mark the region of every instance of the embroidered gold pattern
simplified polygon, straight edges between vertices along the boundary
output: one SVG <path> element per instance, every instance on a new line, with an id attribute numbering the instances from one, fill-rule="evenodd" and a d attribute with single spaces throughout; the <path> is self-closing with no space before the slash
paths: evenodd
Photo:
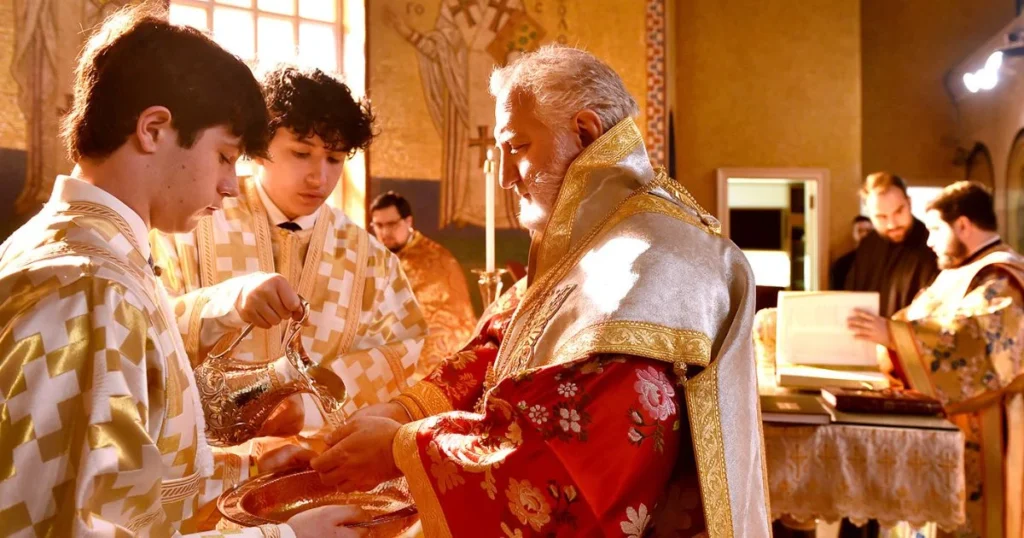
<path id="1" fill-rule="evenodd" d="M 217 283 L 216 278 L 215 264 L 214 241 L 212 225 L 213 216 L 208 216 L 200 220 L 196 230 L 196 235 L 197 247 L 199 258 L 199 264 L 201 288 L 211 286 Z"/>
<path id="2" fill-rule="evenodd" d="M 143 528 L 150 527 L 160 516 L 163 510 L 156 504 L 157 508 L 130 520 L 126 526 L 131 531 L 134 533 Z"/>
<path id="3" fill-rule="evenodd" d="M 198 494 L 203 478 L 200 473 L 195 473 L 187 477 L 180 479 L 166 481 L 161 484 L 161 503 L 167 504 L 183 500 Z"/>
<path id="4" fill-rule="evenodd" d="M 687 382 L 685 393 L 687 406 L 689 411 L 693 445 L 696 459 L 708 534 L 710 538 L 733 538 L 732 510 L 726 471 L 725 450 L 718 401 L 718 387 L 717 364 L 712 364 L 702 372 Z"/>
<path id="5" fill-rule="evenodd" d="M 401 363 L 401 357 L 398 351 L 390 347 L 386 347 L 381 350 L 389 366 L 393 373 L 395 381 L 401 391 L 405 391 L 408 387 L 405 373 Z"/>
<path id="6" fill-rule="evenodd" d="M 590 145 L 575 159 L 568 169 L 553 210 L 551 218 L 545 229 L 537 268 L 542 272 L 553 265 L 558 257 L 569 249 L 572 230 L 580 200 L 584 192 L 589 174 L 595 169 L 617 162 L 643 144 L 642 136 L 632 119 L 626 119 L 613 126 L 598 142 Z"/>
<path id="7" fill-rule="evenodd" d="M 231 453 L 226 453 L 223 463 L 224 467 L 223 474 L 223 489 L 227 490 L 235 486 L 241 480 L 241 473 L 242 459 L 239 455 Z"/>
<path id="8" fill-rule="evenodd" d="M 586 327 L 558 348 L 551 361 L 544 364 L 565 364 L 592 354 L 602 353 L 635 355 L 671 363 L 682 363 L 684 373 L 686 364 L 706 367 L 711 361 L 711 339 L 700 332 L 666 327 L 647 322 L 625 321 L 612 321 Z"/>
<path id="9" fill-rule="evenodd" d="M 256 238 L 256 248 L 259 266 L 260 270 L 268 273 L 275 272 L 272 242 L 269 226 L 269 216 L 263 206 L 256 187 L 255 179 L 243 183 L 246 193 L 245 200 L 250 206 L 251 212 L 249 216 L 252 220 Z M 280 356 L 281 352 L 283 335 L 281 325 L 276 325 L 262 332 L 264 336 L 264 356 L 268 359 Z"/>
<path id="10" fill-rule="evenodd" d="M 521 337 L 516 339 L 512 352 L 507 355 L 507 359 L 495 362 L 495 373 L 494 386 L 510 376 L 520 373 L 526 368 L 532 366 L 533 358 L 537 342 L 550 321 L 561 307 L 564 302 L 575 289 L 577 285 L 568 285 L 553 292 L 551 297 L 543 302 L 527 319 L 527 326 L 520 333 Z"/>
<path id="11" fill-rule="evenodd" d="M 409 412 L 412 419 L 417 420 L 453 410 L 453 405 L 441 389 L 432 383 L 424 380 L 417 383 L 399 396 L 396 400 Z"/>
<path id="12" fill-rule="evenodd" d="M 189 326 L 187 336 L 186 334 L 185 349 L 190 357 L 198 357 L 202 320 L 201 314 L 204 307 L 209 301 L 209 297 L 203 294 L 199 294 L 192 308 L 189 319 Z"/>
<path id="13" fill-rule="evenodd" d="M 605 221 L 594 227 L 588 235 L 567 255 L 553 268 L 528 289 L 508 326 L 513 328 L 507 340 L 501 346 L 496 364 L 507 360 L 510 350 L 515 348 L 517 342 L 522 336 L 523 331 L 517 331 L 518 321 L 525 316 L 539 303 L 543 303 L 550 293 L 550 288 L 560 281 L 571 268 L 576 266 L 589 249 L 596 238 L 625 220 L 635 215 L 648 212 L 665 214 L 695 225 L 699 225 L 697 219 L 685 212 L 669 201 L 653 196 L 644 196 L 648 190 L 659 187 L 659 182 L 653 182 L 642 189 L 634 192 L 606 217 Z"/>
<path id="14" fill-rule="evenodd" d="M 88 202 L 71 202 L 68 206 L 62 213 L 70 215 L 79 214 L 85 216 L 95 216 L 112 222 L 130 242 L 135 250 L 141 252 L 139 241 L 145 241 L 149 238 L 136 238 L 130 225 L 124 219 L 121 215 L 109 207 L 94 203 Z"/>
<path id="15" fill-rule="evenodd" d="M 452 536 L 435 490 L 424 466 L 417 441 L 418 422 L 413 422 L 400 427 L 393 444 L 393 450 L 396 465 L 407 478 L 410 491 L 414 497 L 423 527 L 423 535 L 441 538 L 448 538 Z"/>

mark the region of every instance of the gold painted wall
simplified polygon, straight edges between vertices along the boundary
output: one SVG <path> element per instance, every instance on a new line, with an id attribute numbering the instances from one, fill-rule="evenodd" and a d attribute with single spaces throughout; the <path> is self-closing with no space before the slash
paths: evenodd
<path id="1" fill-rule="evenodd" d="M 418 56 L 414 48 L 386 23 L 386 13 L 389 9 L 418 33 L 433 31 L 442 0 L 377 0 L 368 3 L 369 92 L 378 115 L 379 136 L 374 142 L 370 159 L 370 169 L 373 176 L 400 179 L 439 179 L 441 175 L 441 139 L 434 130 L 423 93 Z M 641 114 L 637 125 L 644 126 L 642 99 L 646 92 L 643 3 L 617 0 L 532 0 L 525 3 L 527 13 L 543 27 L 546 33 L 541 42 L 546 44 L 565 34 L 567 43 L 589 49 L 614 68 L 624 79 L 630 92 L 641 104 Z M 475 91 L 487 96 L 487 77 L 478 77 L 469 81 Z M 568 31 L 560 30 L 559 4 L 565 5 Z"/>
<path id="2" fill-rule="evenodd" d="M 807 0 L 797 3 L 788 2 L 689 0 L 676 4 L 675 97 L 676 174 L 705 208 L 716 208 L 716 167 L 821 167 L 830 169 L 830 253 L 834 256 L 848 248 L 849 224 L 856 211 L 855 198 L 861 172 L 861 103 L 860 6 L 856 1 Z"/>
<path id="3" fill-rule="evenodd" d="M 861 0 L 863 83 L 863 169 L 865 173 L 882 169 L 891 170 L 917 185 L 941 185 L 963 178 L 965 168 L 954 164 L 958 127 L 956 110 L 943 82 L 945 73 L 1015 17 L 1014 1 L 1000 0 Z M 973 145 L 971 141 L 963 141 L 959 144 L 969 150 Z"/>
<path id="4" fill-rule="evenodd" d="M 18 104 L 18 87 L 10 73 L 14 54 L 15 40 L 15 15 L 13 2 L 5 1 L 0 3 L 0 148 L 25 149 L 26 142 L 25 127 L 25 118 Z"/>

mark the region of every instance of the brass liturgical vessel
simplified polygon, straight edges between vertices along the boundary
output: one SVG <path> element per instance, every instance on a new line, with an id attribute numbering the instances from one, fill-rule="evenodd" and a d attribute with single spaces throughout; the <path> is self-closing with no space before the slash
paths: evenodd
<path id="1" fill-rule="evenodd" d="M 332 417 L 345 403 L 347 391 L 342 379 L 333 372 L 314 363 L 308 356 L 301 343 L 301 331 L 309 315 L 309 303 L 302 299 L 303 316 L 299 321 L 289 320 L 285 335 L 285 359 L 297 373 L 294 380 L 282 382 L 274 367 L 275 361 L 260 363 L 248 363 L 232 359 L 229 355 L 252 330 L 254 325 L 249 324 L 225 350 L 209 356 L 194 372 L 206 419 L 206 433 L 209 444 L 213 446 L 228 446 L 240 444 L 255 437 L 270 414 L 285 398 L 297 393 L 309 393 L 327 423 L 333 423 Z"/>

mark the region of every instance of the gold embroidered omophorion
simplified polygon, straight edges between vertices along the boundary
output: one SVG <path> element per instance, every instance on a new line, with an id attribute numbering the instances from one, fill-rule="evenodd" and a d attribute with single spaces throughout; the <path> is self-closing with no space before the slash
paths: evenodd
<path id="1" fill-rule="evenodd" d="M 469 536 L 484 521 L 499 534 L 644 535 L 653 524 L 657 536 L 768 537 L 770 516 L 752 340 L 754 281 L 742 252 L 720 234 L 719 224 L 664 172 L 652 169 L 636 124 L 627 118 L 586 148 L 570 165 L 547 226 L 533 236 L 529 274 L 485 312 L 469 345 L 440 364 L 433 372 L 397 399 L 416 421 L 403 426 L 394 442 L 395 461 L 408 478 L 428 536 Z"/>

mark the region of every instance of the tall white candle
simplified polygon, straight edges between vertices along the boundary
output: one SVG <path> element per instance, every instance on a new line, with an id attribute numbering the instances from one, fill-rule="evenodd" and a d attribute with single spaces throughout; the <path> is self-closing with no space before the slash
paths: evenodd
<path id="1" fill-rule="evenodd" d="M 485 217 L 486 265 L 486 271 L 491 272 L 495 271 L 495 197 L 496 169 L 493 149 L 487 149 L 487 158 L 484 168 L 484 175 L 486 184 L 485 189 L 485 206 L 486 210 Z"/>

